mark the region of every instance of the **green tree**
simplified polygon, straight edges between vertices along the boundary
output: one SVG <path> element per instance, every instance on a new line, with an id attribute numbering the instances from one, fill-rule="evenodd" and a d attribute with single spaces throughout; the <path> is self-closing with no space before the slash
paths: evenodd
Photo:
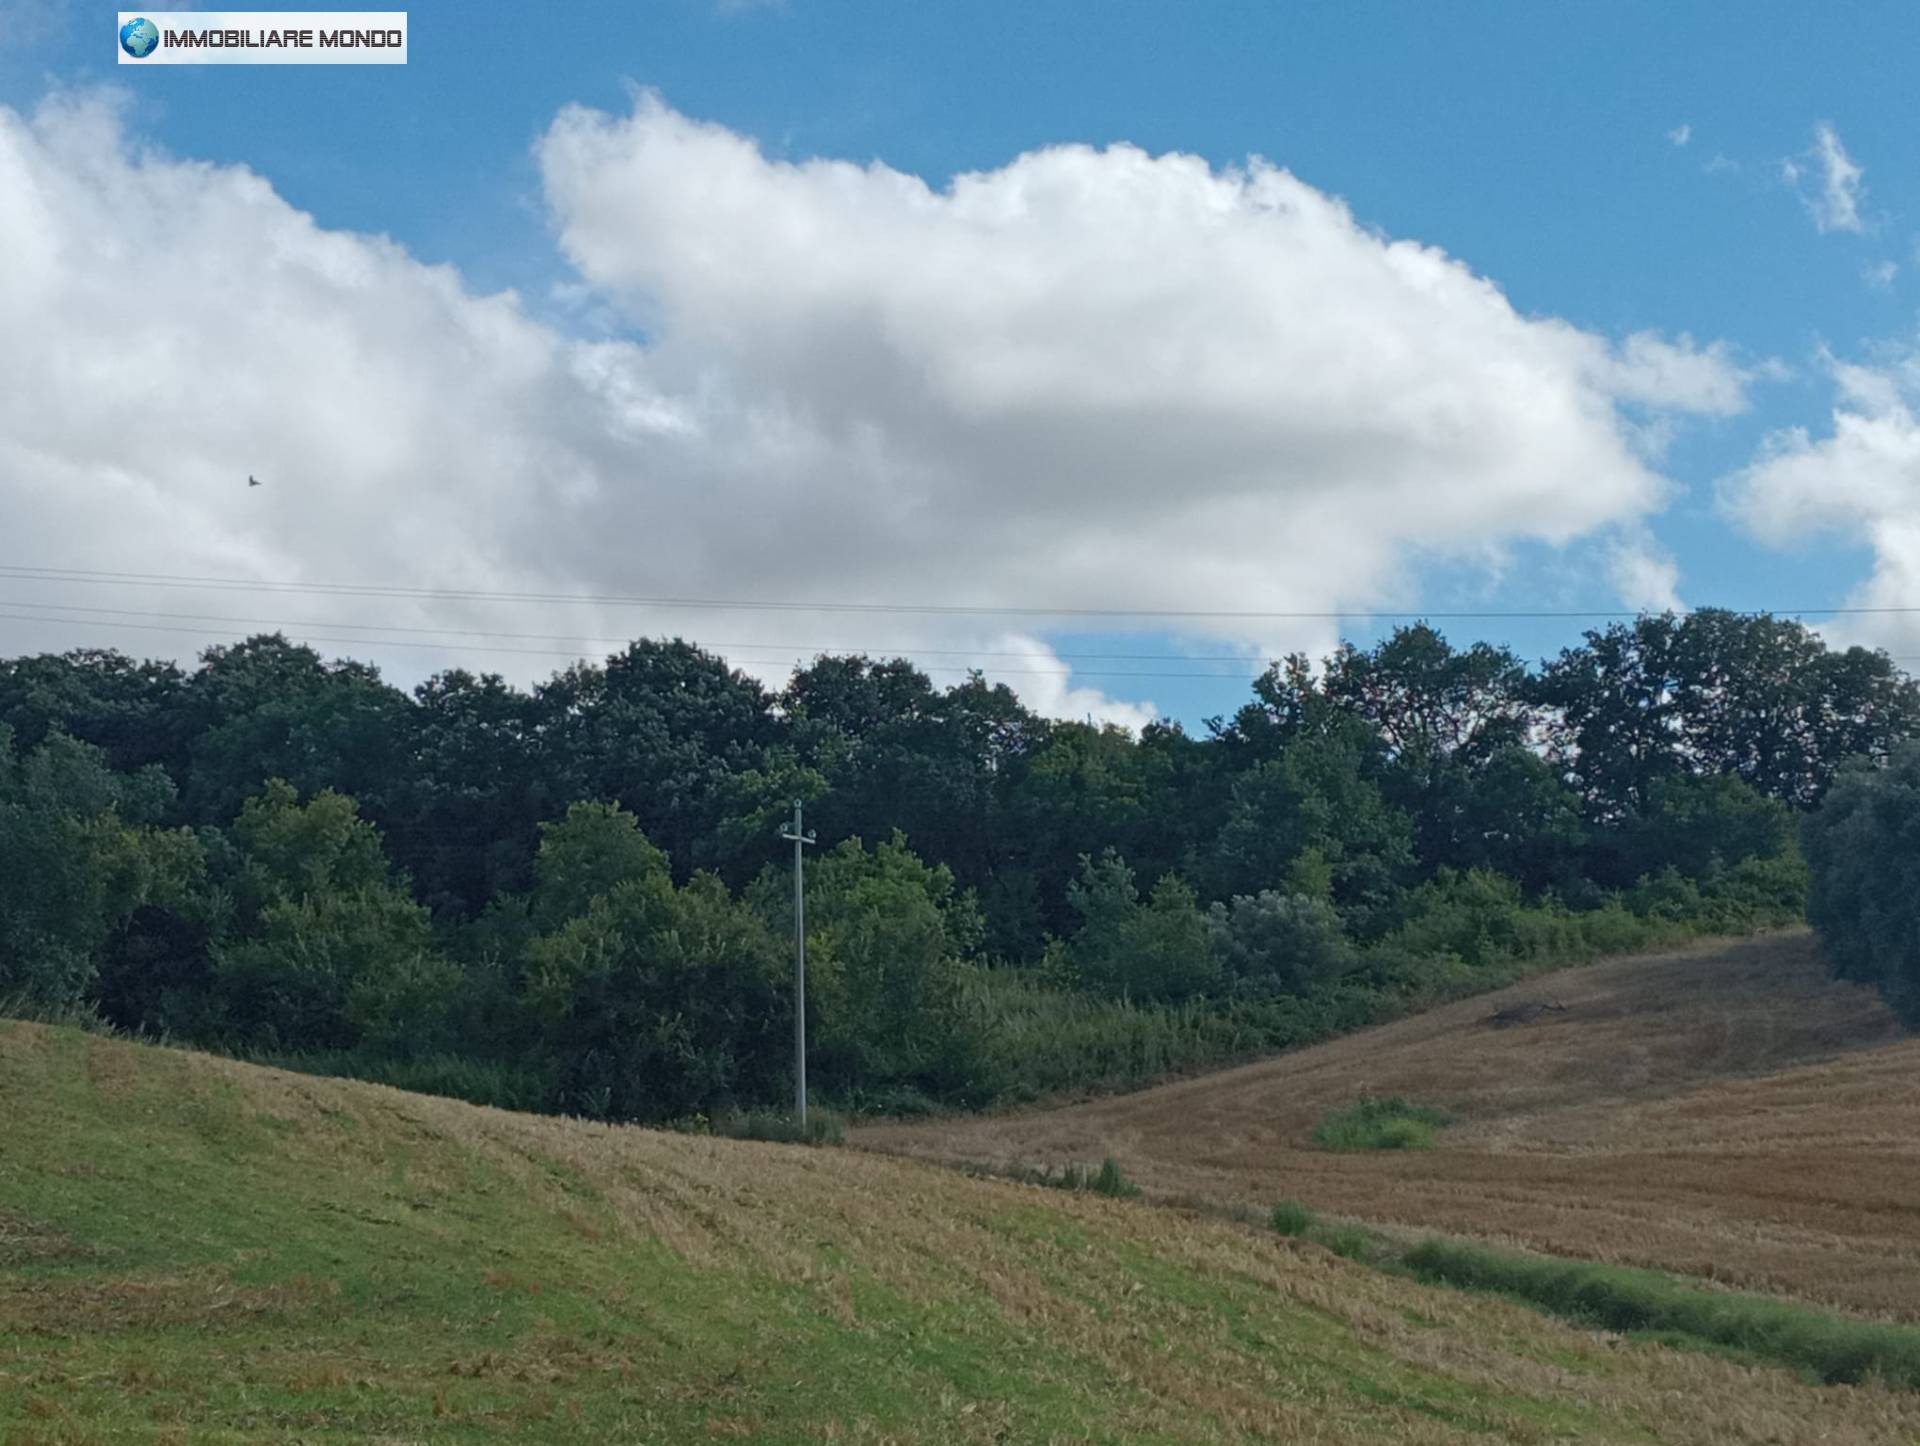
<path id="1" fill-rule="evenodd" d="M 531 943 L 528 961 L 526 995 L 566 1108 L 608 1119 L 663 1119 L 776 1096 L 785 1071 L 785 1043 L 791 1019 L 779 987 L 783 952 L 761 918 L 731 898 L 718 878 L 701 873 L 680 889 L 659 870 L 616 883 L 578 915 Z"/>
<path id="2" fill-rule="evenodd" d="M 1021 779 L 1025 762 L 1050 733 L 1049 725 L 1029 712 L 1005 685 L 990 685 L 977 674 L 941 692 L 907 661 L 823 656 L 796 674 L 782 698 L 801 762 L 816 770 L 827 786 L 811 810 L 819 829 L 829 836 L 885 837 L 898 828 L 917 852 L 948 865 L 961 885 L 985 891 L 996 874 L 1019 865 L 1009 863 L 1009 833 L 1001 824 L 1003 802 Z"/>
<path id="3" fill-rule="evenodd" d="M 1676 661 L 1682 682 L 1682 711 L 1688 755 L 1701 770 L 1733 775 L 1765 794 L 1803 807 L 1819 801 L 1838 766 L 1854 756 L 1885 757 L 1892 744 L 1920 729 L 1920 690 L 1897 671 L 1886 654 L 1857 647 L 1835 653 L 1799 620 L 1705 608 L 1688 615 L 1677 631 Z"/>
<path id="4" fill-rule="evenodd" d="M 1418 773 L 1391 766 L 1383 779 L 1383 794 L 1412 820 L 1416 851 L 1425 871 L 1492 869 L 1518 880 L 1529 892 L 1577 890 L 1586 862 L 1588 839 L 1581 798 L 1554 766 L 1527 747 L 1510 744 L 1478 758 L 1456 756 L 1440 759 Z"/>
<path id="5" fill-rule="evenodd" d="M 814 1074 L 822 1087 L 847 1093 L 901 1084 L 938 1090 L 952 1081 L 966 1024 L 959 1015 L 958 964 L 976 949 L 982 925 L 971 897 L 957 892 L 950 869 L 923 863 L 898 832 L 869 851 L 858 838 L 845 840 L 809 864 L 806 871 L 810 1040 Z M 791 871 L 768 869 L 753 886 L 752 901 L 777 938 L 790 935 Z"/>
<path id="6" fill-rule="evenodd" d="M 172 662 L 136 661 L 114 650 L 82 649 L 59 655 L 42 655 L 0 660 L 0 723 L 12 728 L 18 749 L 28 753 L 55 732 L 101 748 L 114 771 L 131 772 L 153 764 L 162 765 L 176 781 L 185 774 L 187 741 L 194 725 L 186 703 L 186 675 Z"/>
<path id="7" fill-rule="evenodd" d="M 376 668 L 352 661 L 326 662 L 312 649 L 273 633 L 207 649 L 187 685 L 185 705 L 195 721 L 184 793 L 196 821 L 225 822 L 274 778 L 284 779 L 303 795 L 333 790 L 377 802 L 388 797 L 405 764 L 397 745 L 408 706 L 406 695 L 382 682 Z"/>
<path id="8" fill-rule="evenodd" d="M 112 773 L 101 750 L 54 731 L 24 758 L 16 755 L 9 727 L 0 724 L 0 998 L 17 997 L 40 1006 L 71 1007 L 94 998 L 99 963 L 115 931 L 144 906 L 175 904 L 199 885 L 203 866 L 201 851 L 189 833 L 151 828 L 146 822 L 167 812 L 172 786 L 156 768 L 132 776 Z"/>
<path id="9" fill-rule="evenodd" d="M 528 890 L 540 821 L 554 817 L 573 793 L 554 739 L 555 722 L 548 699 L 516 691 L 497 675 L 454 670 L 435 675 L 414 689 L 412 706 L 403 711 L 397 746 L 409 765 L 372 812 L 397 863 L 413 878 L 420 897 L 439 917 L 470 918 L 479 915 L 495 895 Z"/>
<path id="10" fill-rule="evenodd" d="M 588 912 L 593 902 L 626 882 L 669 877 L 668 857 L 644 836 L 634 815 L 615 804 L 578 802 L 570 805 L 563 819 L 540 826 L 541 841 L 534 865 L 535 881 L 530 910 L 534 926 L 547 931 Z"/>
<path id="11" fill-rule="evenodd" d="M 1380 787 L 1380 741 L 1362 722 L 1337 720 L 1320 736 L 1304 736 L 1234 780 L 1232 810 L 1215 843 L 1212 873 L 1218 895 L 1253 894 L 1281 883 L 1305 851 L 1315 849 L 1331 880 L 1333 902 L 1362 934 L 1388 923 L 1415 857 L 1408 816 L 1388 803 Z"/>
<path id="12" fill-rule="evenodd" d="M 1820 934 L 1825 953 L 1838 977 L 1876 985 L 1910 1023 L 1920 1024 L 1920 742 L 1895 747 L 1888 762 L 1878 767 L 1866 759 L 1840 772 L 1819 808 L 1807 816 L 1802 826 L 1803 846 L 1812 875 L 1806 914 Z"/>
<path id="13" fill-rule="evenodd" d="M 1068 954 L 1082 984 L 1101 994 L 1144 1001 L 1179 1001 L 1217 989 L 1221 978 L 1220 964 L 1193 889 L 1175 874 L 1161 877 L 1144 903 L 1139 899 L 1132 870 L 1118 853 L 1109 849 L 1098 859 L 1082 858 L 1082 875 L 1069 889 L 1069 902 L 1082 921 L 1069 942 Z"/>
<path id="14" fill-rule="evenodd" d="M 763 769 L 780 730 L 767 690 L 720 658 L 682 640 L 660 641 L 641 639 L 599 666 L 578 663 L 541 687 L 537 694 L 552 720 L 552 747 L 567 761 L 570 780 L 565 796 L 617 803 L 635 815 L 647 836 L 666 851 L 681 875 L 700 868 L 745 869 L 747 860 L 723 855 L 717 844 L 726 810 L 736 795 L 728 785 L 733 776 Z"/>
<path id="15" fill-rule="evenodd" d="M 220 994 L 224 1027 L 233 1036 L 287 1050 L 329 1050 L 371 1044 L 388 1051 L 432 1048 L 444 1042 L 459 981 L 458 969 L 433 954 L 428 914 L 392 874 L 375 827 L 359 817 L 355 801 L 328 789 L 302 804 L 292 784 L 274 778 L 260 795 L 245 801 L 231 830 L 234 850 L 230 888 L 237 904 L 231 933 L 215 942 L 211 959 L 214 986 Z"/>
<path id="16" fill-rule="evenodd" d="M 1546 713 L 1555 758 L 1579 783 L 1595 819 L 1611 823 L 1644 810 L 1657 781 L 1682 772 L 1725 773 L 1798 806 L 1818 801 L 1839 766 L 1856 754 L 1883 758 L 1894 743 L 1920 730 L 1920 691 L 1881 654 L 1855 648 L 1836 654 L 1798 621 L 1705 608 L 1683 618 L 1667 614 L 1610 625 L 1546 665 L 1529 691 Z"/>
<path id="17" fill-rule="evenodd" d="M 1626 866 L 1621 872 L 1633 879 L 1669 868 L 1695 881 L 1710 881 L 1743 859 L 1771 860 L 1794 850 L 1796 823 L 1793 811 L 1779 799 L 1767 796 L 1734 775 L 1676 776 L 1654 785 L 1644 813 L 1634 817 L 1622 832 Z"/>
<path id="18" fill-rule="evenodd" d="M 1610 824 L 1642 809 L 1655 782 L 1686 768 L 1682 703 L 1684 682 L 1677 638 L 1680 621 L 1668 614 L 1588 632 L 1583 646 L 1566 650 L 1543 668 L 1530 689 L 1533 701 L 1544 710 L 1552 757 L 1580 787 L 1592 818 Z"/>
<path id="19" fill-rule="evenodd" d="M 1482 642 L 1457 651 L 1434 628 L 1422 623 L 1399 628 L 1369 651 L 1343 644 L 1327 661 L 1321 690 L 1332 704 L 1368 722 L 1380 734 L 1391 757 L 1410 767 L 1423 767 L 1451 758 L 1478 759 L 1524 741 L 1533 713 L 1525 698 L 1526 670 L 1510 649 Z"/>
<path id="20" fill-rule="evenodd" d="M 1162 727 L 1137 738 L 1118 726 L 1060 722 L 1023 760 L 1018 778 L 1006 791 L 999 808 L 1004 839 L 996 879 L 1025 881 L 1039 907 L 1023 921 L 1003 918 L 996 940 L 1001 953 L 1032 952 L 1038 945 L 1038 928 L 1057 933 L 1072 927 L 1072 916 L 1064 906 L 1076 859 L 1114 848 L 1150 879 L 1192 864 L 1197 821 L 1210 840 L 1219 818 L 1199 819 L 1199 810 L 1210 798 L 1195 782 L 1196 771 L 1180 744 L 1190 741 Z M 1005 883 L 987 897 L 1006 904 Z"/>

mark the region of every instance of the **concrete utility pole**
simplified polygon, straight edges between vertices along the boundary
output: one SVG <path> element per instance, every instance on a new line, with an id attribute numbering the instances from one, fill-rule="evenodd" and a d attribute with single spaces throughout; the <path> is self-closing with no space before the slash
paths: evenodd
<path id="1" fill-rule="evenodd" d="M 795 1110 L 798 1123 L 804 1127 L 807 1107 L 805 999 L 805 935 L 803 847 L 814 843 L 817 837 L 813 831 L 803 831 L 802 802 L 795 799 L 792 826 L 779 835 L 794 844 L 794 933 L 795 955 L 794 994 Z"/>

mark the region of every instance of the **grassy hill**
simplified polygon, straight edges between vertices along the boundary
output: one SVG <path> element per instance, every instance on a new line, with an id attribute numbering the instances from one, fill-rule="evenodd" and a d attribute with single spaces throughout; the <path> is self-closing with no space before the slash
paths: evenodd
<path id="1" fill-rule="evenodd" d="M 0 1023 L 0 1438 L 10 1442 L 295 1440 L 1292 1441 L 1868 1442 L 1920 1439 L 1920 1393 L 1810 1385 L 1791 1374 L 1563 1326 L 1501 1299 L 1421 1286 L 1227 1220 L 960 1175 L 852 1150 L 814 1151 L 537 1118 L 26 1024 Z"/>
<path id="2" fill-rule="evenodd" d="M 1264 1210 L 1281 1198 L 1380 1224 L 1436 1229 L 1590 1259 L 1654 1266 L 1869 1314 L 1920 1319 L 1920 1049 L 1871 990 L 1830 980 L 1809 934 L 1620 959 L 1568 971 L 1258 1064 L 1119 1097 L 992 1118 L 869 1127 L 855 1138 L 869 1147 L 996 1167 L 1118 1157 L 1154 1196 L 1196 1198 Z M 1315 1124 L 1364 1095 L 1404 1097 L 1450 1118 L 1430 1149 L 1348 1154 L 1315 1147 Z"/>

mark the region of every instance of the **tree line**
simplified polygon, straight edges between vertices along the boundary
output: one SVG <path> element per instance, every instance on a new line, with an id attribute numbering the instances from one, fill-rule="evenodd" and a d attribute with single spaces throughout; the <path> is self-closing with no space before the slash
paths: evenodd
<path id="1" fill-rule="evenodd" d="M 941 689 L 907 660 L 822 655 L 774 691 L 684 640 L 645 640 L 521 691 L 496 676 L 449 670 L 403 692 L 371 669 L 268 634 L 206 651 L 192 669 L 95 650 L 0 661 L 0 996 L 19 1010 L 89 1010 L 124 1028 L 511 1104 L 616 1118 L 671 1119 L 781 1099 L 788 1075 L 788 882 L 775 834 L 796 797 L 825 845 L 808 872 L 814 1079 L 824 1095 L 859 1108 L 909 1109 L 1118 1084 L 1320 1036 L 1583 954 L 1799 917 L 1806 894 L 1798 818 L 1920 729 L 1920 691 L 1881 652 L 1830 649 L 1796 621 L 1706 610 L 1611 624 L 1534 669 L 1491 643 L 1456 648 L 1428 625 L 1268 668 L 1232 717 L 1127 730 L 1041 718 L 980 675 Z"/>

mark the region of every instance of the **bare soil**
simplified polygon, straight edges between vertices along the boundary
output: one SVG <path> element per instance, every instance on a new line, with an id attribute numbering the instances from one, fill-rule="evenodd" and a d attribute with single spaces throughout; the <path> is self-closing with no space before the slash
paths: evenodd
<path id="1" fill-rule="evenodd" d="M 1280 1199 L 1298 1200 L 1321 1212 L 1619 1263 L 1651 1265 L 1872 1314 L 1920 1319 L 1920 1047 L 1870 990 L 1830 980 L 1811 935 L 1801 931 L 1741 943 L 1619 959 L 1538 977 L 1513 988 L 1241 1068 L 1108 1099 L 966 1120 L 878 1124 L 855 1131 L 854 1142 L 869 1149 L 994 1168 L 1117 1159 L 1154 1197 L 1266 1209 Z M 1432 1150 L 1342 1155 L 1313 1147 L 1309 1136 L 1320 1115 L 1363 1094 L 1399 1094 L 1453 1116 Z"/>

